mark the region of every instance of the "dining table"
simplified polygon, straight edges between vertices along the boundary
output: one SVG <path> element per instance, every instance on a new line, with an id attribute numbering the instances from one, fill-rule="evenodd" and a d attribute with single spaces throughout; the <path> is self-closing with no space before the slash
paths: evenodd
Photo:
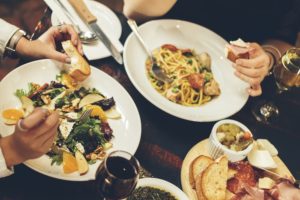
<path id="1" fill-rule="evenodd" d="M 217 121 L 207 122 L 197 122 L 189 121 L 175 117 L 161 110 L 152 104 L 141 94 L 138 91 L 131 82 L 123 65 L 119 64 L 111 57 L 90 61 L 90 65 L 94 66 L 108 74 L 121 84 L 131 96 L 137 107 L 140 115 L 142 127 L 142 131 L 140 143 L 135 155 L 142 167 L 142 176 L 148 177 L 149 176 L 166 180 L 181 188 L 181 170 L 184 158 L 191 148 L 201 141 L 209 137 L 213 126 Z M 257 97 L 249 97 L 245 105 L 237 112 L 227 118 L 236 120 L 247 126 L 251 131 L 255 139 L 260 138 L 268 139 L 278 150 L 279 156 L 291 172 L 296 179 L 300 179 L 300 88 L 294 88 L 280 94 L 276 94 L 276 86 L 274 78 L 271 74 L 265 78 L 262 83 L 263 92 L 261 96 Z M 94 181 L 67 181 L 49 177 L 35 171 L 22 164 L 14 166 L 14 174 L 10 176 L 0 179 L 0 200 L 32 200 L 37 199 L 42 200 L 53 199 L 57 200 L 98 199 L 95 188 L 96 186 Z M 264 123 L 257 121 L 252 112 L 253 107 L 262 100 L 272 100 L 278 107 L 280 111 L 278 119 L 268 123 Z M 43 16 L 37 25 L 35 30 L 31 39 L 35 39 L 51 26 L 50 16 L 52 11 L 47 7 Z M 120 40 L 123 45 L 131 31 L 127 23 L 127 19 L 121 14 L 117 14 L 122 26 L 122 34 Z M 2 78 L 10 72 L 6 69 L 0 67 L 0 77 Z M 19 65 L 27 62 L 22 60 Z M 126 142 L 130 143 L 130 137 Z"/>

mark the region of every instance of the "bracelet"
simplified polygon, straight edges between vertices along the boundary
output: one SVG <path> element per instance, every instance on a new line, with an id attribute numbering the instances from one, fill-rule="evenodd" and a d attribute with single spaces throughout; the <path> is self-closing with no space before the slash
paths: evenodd
<path id="1" fill-rule="evenodd" d="M 7 46 L 4 48 L 6 49 L 5 54 L 10 57 L 15 58 L 17 57 L 16 52 L 16 47 L 19 41 L 22 37 L 26 36 L 26 32 L 22 30 L 21 31 L 20 29 L 16 31 L 10 39 Z"/>
<path id="2" fill-rule="evenodd" d="M 271 58 L 270 60 L 270 64 L 268 70 L 269 68 L 269 76 L 272 72 L 271 68 L 272 69 L 274 65 L 278 64 L 279 60 L 280 59 L 282 55 L 279 49 L 272 45 L 263 45 L 262 48 L 268 53 L 270 58 Z"/>

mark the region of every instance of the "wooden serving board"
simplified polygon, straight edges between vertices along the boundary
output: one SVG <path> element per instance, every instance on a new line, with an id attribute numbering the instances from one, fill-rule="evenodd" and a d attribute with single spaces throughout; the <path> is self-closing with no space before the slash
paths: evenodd
<path id="1" fill-rule="evenodd" d="M 186 193 L 190 200 L 198 200 L 196 194 L 195 190 L 193 189 L 192 188 L 189 182 L 189 168 L 191 163 L 194 159 L 200 155 L 204 155 L 209 156 L 207 149 L 208 149 L 208 139 L 205 139 L 196 144 L 187 154 L 183 162 L 181 172 L 181 183 L 183 191 Z M 281 159 L 277 156 L 273 156 L 274 161 L 275 161 L 278 166 L 275 170 L 271 170 L 274 172 L 279 174 L 283 176 L 287 176 L 291 177 L 292 175 L 288 168 L 286 166 Z"/>

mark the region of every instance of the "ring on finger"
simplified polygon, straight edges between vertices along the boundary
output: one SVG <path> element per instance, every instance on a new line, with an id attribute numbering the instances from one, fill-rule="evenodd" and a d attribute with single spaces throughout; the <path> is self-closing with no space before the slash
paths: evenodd
<path id="1" fill-rule="evenodd" d="M 57 29 L 59 33 L 60 33 L 64 32 L 62 30 L 63 24 L 60 24 L 56 26 Z"/>
<path id="2" fill-rule="evenodd" d="M 22 127 L 22 122 L 23 120 L 22 119 L 18 121 L 17 126 L 18 130 L 20 130 L 22 132 L 26 132 L 30 129 L 27 129 Z"/>

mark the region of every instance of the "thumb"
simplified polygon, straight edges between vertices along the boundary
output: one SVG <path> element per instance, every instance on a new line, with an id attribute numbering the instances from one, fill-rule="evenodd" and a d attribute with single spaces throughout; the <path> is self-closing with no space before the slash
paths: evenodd
<path id="1" fill-rule="evenodd" d="M 52 49 L 48 51 L 47 51 L 45 55 L 45 57 L 59 61 L 65 63 L 70 63 L 71 61 L 70 57 L 67 55 L 63 53 L 57 51 L 53 49 Z"/>

